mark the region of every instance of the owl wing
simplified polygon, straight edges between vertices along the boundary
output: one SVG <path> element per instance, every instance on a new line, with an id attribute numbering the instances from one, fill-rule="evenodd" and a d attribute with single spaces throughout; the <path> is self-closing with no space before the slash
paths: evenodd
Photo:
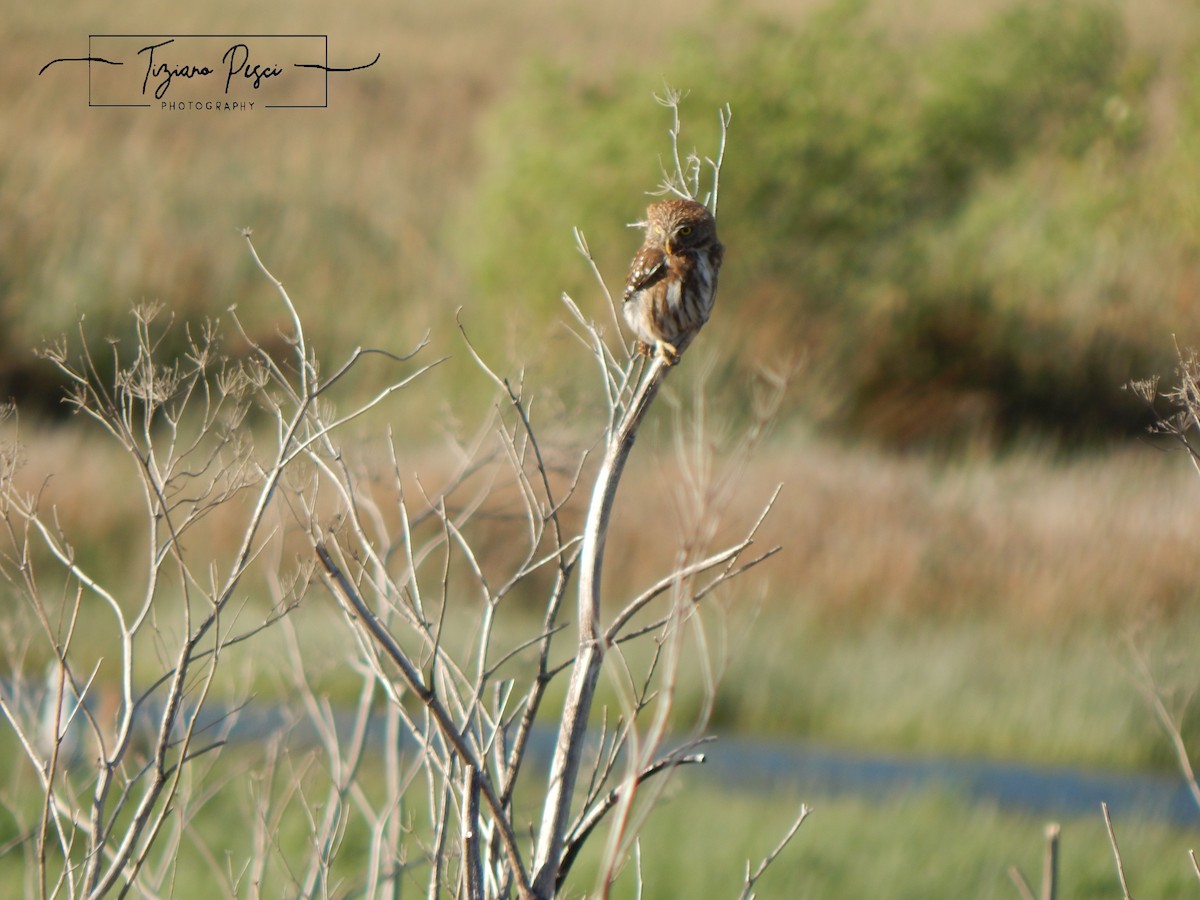
<path id="1" fill-rule="evenodd" d="M 712 246 L 709 252 L 710 256 L 710 264 L 714 270 L 719 270 L 723 263 L 725 248 L 718 240 Z"/>
<path id="2" fill-rule="evenodd" d="M 627 301 L 638 291 L 653 283 L 664 275 L 666 271 L 666 259 L 664 250 L 658 247 L 643 246 L 635 256 L 631 264 L 623 295 L 623 300 Z"/>

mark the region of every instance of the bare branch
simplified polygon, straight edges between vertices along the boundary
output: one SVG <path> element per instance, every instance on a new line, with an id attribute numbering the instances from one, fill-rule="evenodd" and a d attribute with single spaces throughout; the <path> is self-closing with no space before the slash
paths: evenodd
<path id="1" fill-rule="evenodd" d="M 1147 660 L 1135 645 L 1129 641 L 1130 651 L 1138 670 L 1139 678 L 1138 687 L 1140 692 L 1153 711 L 1157 720 L 1168 737 L 1175 755 L 1178 767 L 1184 778 L 1194 802 L 1200 807 L 1200 787 L 1183 737 L 1179 727 L 1174 718 L 1165 705 L 1162 692 L 1156 682 Z"/>
<path id="2" fill-rule="evenodd" d="M 1024 877 L 1015 866 L 1009 866 L 1007 873 L 1010 879 L 1021 896 L 1022 900 L 1036 900 L 1030 887 Z"/>
<path id="3" fill-rule="evenodd" d="M 480 837 L 478 833 L 480 784 L 476 771 L 468 765 L 464 770 L 463 807 L 461 815 L 462 822 L 463 846 L 462 851 L 466 900 L 483 900 L 484 892 L 482 862 L 480 854 Z"/>
<path id="4" fill-rule="evenodd" d="M 630 357 L 617 307 L 581 230 L 574 238 L 604 297 L 608 333 L 566 295 L 566 327 L 595 362 L 603 437 L 598 461 L 571 436 L 566 459 L 535 425 L 535 403 L 522 373 L 506 378 L 482 360 L 459 321 L 465 346 L 501 398 L 478 429 L 452 446 L 436 479 L 401 468 L 399 442 L 347 452 L 339 438 L 441 362 L 413 362 L 430 336 L 405 353 L 358 347 L 326 376 L 306 336 L 298 306 L 243 232 L 251 258 L 277 294 L 286 322 L 274 341 L 257 341 L 230 307 L 228 328 L 250 348 L 241 359 L 222 355 L 217 321 L 178 324 L 162 303 L 135 308 L 132 340 L 98 354 L 79 320 L 79 352 L 60 341 L 42 352 L 70 384 L 70 404 L 130 461 L 137 512 L 135 589 L 75 548 L 44 487 L 26 495 L 16 489 L 17 454 L 0 451 L 0 568 L 25 600 L 19 633 L 43 644 L 35 658 L 52 660 L 51 678 L 29 699 L 15 648 L 12 684 L 0 685 L 0 708 L 41 793 L 16 824 L 31 839 L 29 888 L 45 896 L 172 895 L 191 854 L 217 894 L 260 893 L 272 876 L 298 896 L 394 895 L 419 866 L 431 897 L 453 890 L 470 899 L 551 898 L 600 823 L 608 828 L 607 885 L 634 856 L 642 889 L 639 829 L 665 780 L 655 776 L 704 759 L 695 749 L 706 737 L 664 751 L 686 637 L 697 641 L 704 689 L 711 696 L 718 679 L 698 600 L 777 552 L 751 549 L 773 496 L 744 539 L 712 552 L 730 480 L 713 487 L 707 459 L 682 466 L 684 486 L 699 498 L 684 511 L 709 523 L 687 534 L 670 572 L 603 622 L 600 589 L 605 546 L 616 493 L 638 431 L 669 370 L 664 361 Z M 232 646 L 252 647 L 277 625 L 284 633 L 282 720 L 248 771 L 230 771 L 221 754 L 235 719 L 252 720 L 245 696 L 216 701 L 226 683 L 256 684 L 263 670 L 248 662 L 245 674 L 224 678 Z M 663 167 L 664 190 L 716 205 L 730 110 L 720 111 L 721 138 L 715 159 L 681 148 L 680 92 L 666 89 L 671 157 Z M 514 799 L 528 800 L 534 725 L 552 683 L 570 669 L 565 701 L 532 848 L 524 847 Z M 242 857 L 224 856 L 196 824 L 219 788 L 248 777 L 251 835 Z M 317 580 L 327 586 L 337 605 L 312 610 L 343 625 L 350 661 L 310 654 L 290 616 Z M 338 411 L 333 405 L 368 360 L 404 365 L 401 373 Z M 621 709 L 605 711 L 597 745 L 588 718 L 608 650 Z M 339 882 L 335 860 L 348 834 L 366 835 L 366 857 L 352 884 Z M 341 707 L 316 682 L 338 665 L 357 685 L 357 699 Z M 647 666 L 626 653 L 642 616 L 657 619 Z M 578 588 L 575 642 L 556 646 L 568 591 Z M 362 764 L 379 747 L 384 787 L 362 783 Z M 76 638 L 83 626 L 104 630 L 103 662 Z M 278 839 L 294 819 L 310 834 L 302 849 Z M 299 723 L 317 749 L 297 754 L 288 736 Z M 80 778 L 80 743 L 96 747 L 95 767 Z M 537 624 L 507 615 L 532 600 L 540 607 Z M 310 543 L 314 552 L 289 561 L 297 541 Z M 256 605 L 262 572 L 271 607 Z M 417 804 L 403 802 L 411 786 L 426 794 Z M 589 497 L 576 489 L 594 477 Z M 648 613 L 665 594 L 670 606 Z"/>
<path id="5" fill-rule="evenodd" d="M 614 329 L 613 335 L 621 335 L 621 325 L 616 303 L 608 287 L 590 250 L 583 232 L 580 228 L 575 227 L 573 231 L 578 251 L 587 262 L 596 282 L 599 286 L 605 298 L 607 307 L 611 316 Z M 626 360 L 629 356 L 629 350 L 622 341 L 620 345 L 624 348 Z M 582 321 L 582 316 L 580 312 L 577 317 Z"/>
<path id="6" fill-rule="evenodd" d="M 657 357 L 649 367 L 615 431 L 609 438 L 589 506 L 580 557 L 579 618 L 579 645 L 565 704 L 560 732 L 551 766 L 546 799 L 535 854 L 534 892 L 541 897 L 552 897 L 561 862 L 570 803 L 581 762 L 588 717 L 605 650 L 600 623 L 600 574 L 608 525 L 620 478 L 636 437 L 638 428 L 667 371 L 665 360 Z"/>
<path id="7" fill-rule="evenodd" d="M 1118 877 L 1122 890 L 1124 900 L 1132 900 L 1125 875 L 1123 863 L 1119 849 L 1115 832 L 1106 802 L 1102 802 L 1101 806 L 1106 828 L 1116 865 Z"/>
<path id="8" fill-rule="evenodd" d="M 802 804 L 798 814 L 788 831 L 779 843 L 760 863 L 753 873 L 749 873 L 749 863 L 747 863 L 747 875 L 745 879 L 742 892 L 740 896 L 741 900 L 749 900 L 756 896 L 753 892 L 754 885 L 762 876 L 788 845 L 812 810 L 806 804 Z"/>
<path id="9" fill-rule="evenodd" d="M 475 753 L 455 726 L 448 712 L 432 691 L 425 685 L 421 675 L 387 629 L 364 602 L 330 556 L 324 545 L 318 544 L 315 549 L 319 559 L 338 590 L 337 594 L 356 614 L 381 648 L 398 668 L 408 686 L 432 714 L 440 732 L 465 762 L 478 772 L 479 786 L 495 818 L 520 894 L 523 898 L 535 896 L 525 878 L 525 874 L 515 836 L 508 826 L 503 806 Z"/>
<path id="10" fill-rule="evenodd" d="M 561 889 L 578 854 L 594 830 L 627 792 L 627 786 L 623 784 L 615 787 L 589 809 L 573 827 L 566 842 L 557 889 Z M 644 769 L 637 777 L 636 784 L 640 785 L 655 776 L 684 765 L 703 764 L 706 760 L 704 755 L 691 752 L 695 747 L 711 742 L 715 738 L 702 738 L 690 742 L 684 746 L 673 751 Z"/>

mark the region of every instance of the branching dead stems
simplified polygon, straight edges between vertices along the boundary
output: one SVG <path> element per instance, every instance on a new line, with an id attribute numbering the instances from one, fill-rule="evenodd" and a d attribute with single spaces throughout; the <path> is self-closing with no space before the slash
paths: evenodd
<path id="1" fill-rule="evenodd" d="M 49 664 L 44 680 L 22 674 L 0 688 L 0 705 L 38 785 L 38 802 L 12 808 L 24 830 L 36 896 L 98 897 L 115 891 L 151 897 L 174 893 L 178 855 L 191 848 L 211 873 L 215 893 L 258 892 L 269 882 L 306 898 L 354 889 L 368 896 L 398 896 L 401 883 L 421 883 L 427 896 L 551 898 L 558 893 L 580 852 L 605 822 L 611 826 L 598 891 L 604 896 L 632 856 L 642 877 L 634 799 L 682 766 L 703 763 L 701 733 L 668 744 L 685 636 L 696 634 L 699 656 L 709 653 L 700 619 L 706 600 L 779 550 L 755 547 L 761 526 L 780 493 L 775 490 L 735 543 L 712 549 L 722 505 L 710 503 L 708 460 L 681 461 L 681 486 L 703 527 L 686 537 L 666 573 L 625 599 L 602 596 L 604 551 L 618 489 L 637 436 L 671 370 L 660 360 L 645 362 L 563 297 L 599 383 L 600 452 L 564 449 L 538 426 L 523 376 L 503 377 L 477 351 L 460 321 L 463 345 L 497 393 L 497 409 L 433 477 L 408 478 L 401 446 L 389 435 L 383 453 L 358 452 L 344 437 L 441 362 L 416 363 L 425 341 L 406 354 L 361 348 L 324 377 L 290 294 L 260 259 L 246 232 L 248 253 L 273 286 L 288 323 L 282 352 L 254 339 L 231 308 L 228 320 L 250 354 L 239 360 L 221 355 L 219 323 L 184 329 L 186 352 L 171 358 L 166 348 L 179 329 L 156 305 L 139 308 L 131 356 L 112 350 L 112 377 L 91 354 L 82 322 L 74 356 L 64 340 L 45 353 L 71 384 L 70 403 L 128 459 L 140 495 L 140 570 L 135 589 L 70 542 L 67 525 L 39 491 L 21 489 L 16 445 L 0 451 L 0 520 L 6 540 L 0 570 L 21 597 Z M 243 857 L 204 838 L 193 824 L 223 783 L 243 779 L 251 786 Z M 721 146 L 714 160 L 679 152 L 678 93 L 660 100 L 673 111 L 671 167 L 664 167 L 664 190 L 695 197 L 709 168 L 714 210 L 729 113 L 721 111 Z M 243 685 L 264 677 L 283 681 L 280 716 L 266 727 L 252 765 L 228 743 L 251 714 Z M 400 369 L 381 390 L 339 413 L 332 395 L 370 358 Z M 548 690 L 558 679 L 567 681 L 548 775 L 530 761 Z M 300 623 L 338 621 L 346 656 L 332 661 L 309 653 Z M 260 646 L 267 633 L 280 635 L 279 667 L 230 673 L 232 649 Z M 597 730 L 591 715 L 607 657 L 619 698 Z M 338 857 L 351 829 L 366 837 L 349 876 Z M 509 523 L 499 555 L 488 524 L 502 497 Z M 807 809 L 782 841 L 746 879 L 745 896 L 795 833 Z M 308 838 L 300 848 L 280 844 L 283 822 L 306 822 Z M 320 684 L 333 666 L 345 700 L 335 706 Z M 105 616 L 113 646 L 79 636 Z M 313 582 L 321 582 L 338 604 L 304 603 Z M 309 753 L 297 743 L 300 722 L 321 752 Z M 518 796 L 540 800 L 540 816 L 518 807 Z M 538 603 L 537 618 L 522 617 L 516 600 Z M 715 668 L 706 662 L 703 688 L 716 691 Z M 574 622 L 563 611 L 571 590 L 578 591 Z M 13 659 L 33 657 L 28 645 L 12 646 Z M 611 295 L 604 289 L 613 326 L 619 322 Z M 286 564 L 300 541 L 311 551 Z M 368 788 L 364 770 L 383 772 Z"/>

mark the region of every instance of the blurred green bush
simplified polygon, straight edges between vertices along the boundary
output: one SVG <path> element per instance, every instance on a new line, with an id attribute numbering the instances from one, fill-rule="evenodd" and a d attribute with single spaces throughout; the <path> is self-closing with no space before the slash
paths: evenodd
<path id="1" fill-rule="evenodd" d="M 471 312 L 492 335 L 516 328 L 556 359 L 564 288 L 600 322 L 610 321 L 569 236 L 573 224 L 582 227 L 614 292 L 640 236 L 615 227 L 640 218 L 643 194 L 660 180 L 652 161 L 667 154 L 669 116 L 647 96 L 667 83 L 685 91 L 683 149 L 717 150 L 717 108 L 729 101 L 734 115 L 720 195 L 721 234 L 728 248 L 718 310 L 694 352 L 717 357 L 718 380 L 736 394 L 753 368 L 801 351 L 809 357 L 805 410 L 828 425 L 904 444 L 983 436 L 1002 440 L 1031 431 L 1072 440 L 1132 432 L 1143 424 L 1143 412 L 1121 388 L 1128 379 L 1170 368 L 1172 333 L 1180 331 L 1178 298 L 1195 242 L 1195 212 L 1163 182 L 1163 166 L 1196 166 L 1194 153 L 1172 163 L 1175 143 L 1148 139 L 1148 95 L 1164 72 L 1147 54 L 1134 53 L 1117 7 L 1096 2 L 1032 2 L 1007 8 L 980 30 L 930 39 L 902 37 L 861 0 L 837 0 L 797 28 L 728 9 L 720 25 L 676 39 L 669 57 L 598 80 L 549 64 L 531 65 L 509 99 L 498 106 L 482 139 L 488 155 L 479 190 L 457 226 L 467 238 L 456 243 L 479 298 Z M 1200 145 L 1195 123 L 1182 114 L 1176 137 Z"/>

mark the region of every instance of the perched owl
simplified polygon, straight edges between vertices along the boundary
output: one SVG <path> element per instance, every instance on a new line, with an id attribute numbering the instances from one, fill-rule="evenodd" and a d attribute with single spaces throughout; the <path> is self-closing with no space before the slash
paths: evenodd
<path id="1" fill-rule="evenodd" d="M 632 261 L 623 296 L 622 312 L 626 321 L 638 339 L 638 351 L 647 356 L 659 355 L 671 366 L 678 361 L 679 355 L 710 316 L 716 295 L 719 271 L 725 250 L 717 238 L 715 218 L 703 204 L 692 200 L 672 199 L 651 204 L 647 210 L 644 242 Z"/>

